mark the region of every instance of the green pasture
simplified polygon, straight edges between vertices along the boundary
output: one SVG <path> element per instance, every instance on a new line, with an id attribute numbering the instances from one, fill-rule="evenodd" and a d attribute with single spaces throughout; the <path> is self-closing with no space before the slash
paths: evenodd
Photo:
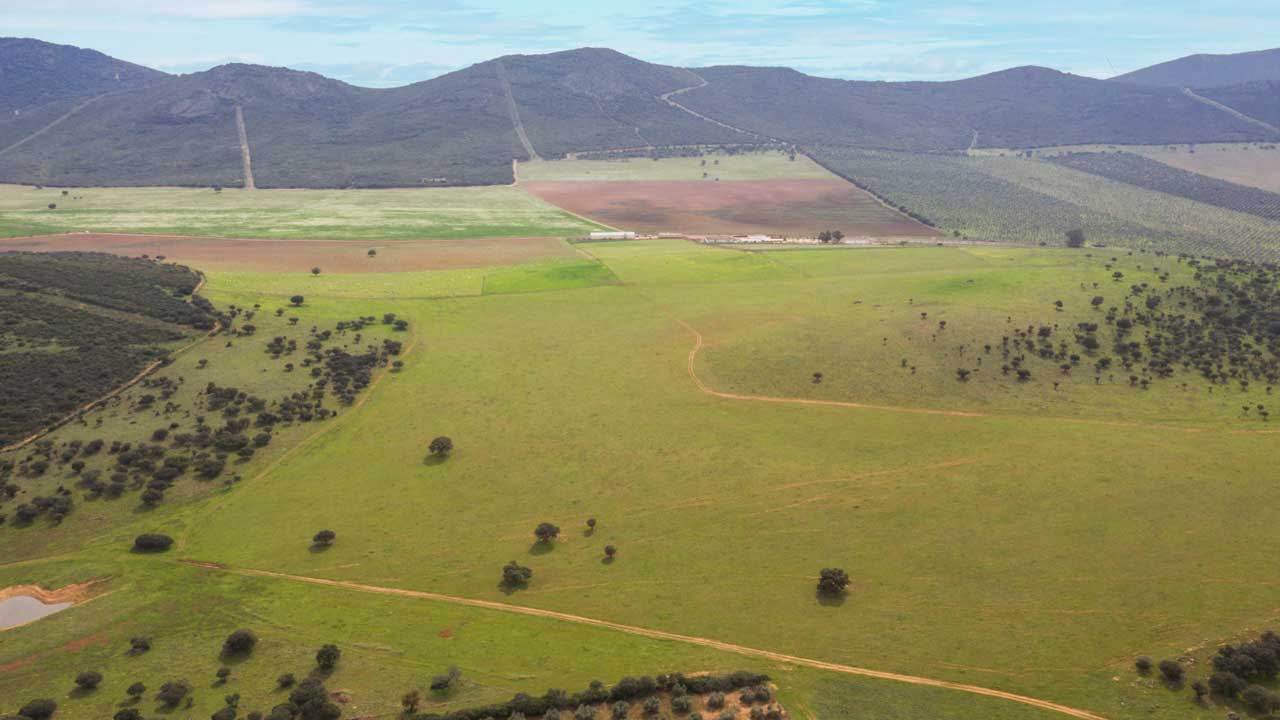
<path id="1" fill-rule="evenodd" d="M 601 227 L 572 216 L 511 186 L 362 190 L 257 190 L 155 187 L 133 188 L 70 188 L 64 197 L 62 189 L 0 184 L 0 237 L 75 231 L 167 234 L 226 237 L 389 240 L 581 235 Z"/>
<path id="2" fill-rule="evenodd" d="M 412 291 L 413 278 L 380 289 L 364 275 L 332 276 L 307 289 L 302 322 L 395 312 L 412 321 L 419 344 L 368 398 L 267 471 L 261 457 L 243 482 L 147 513 L 103 512 L 86 531 L 84 506 L 57 528 L 0 528 L 0 547 L 60 559 L 0 569 L 3 580 L 31 582 L 114 575 L 112 595 L 0 638 L 0 665 L 41 652 L 41 661 L 0 675 L 0 696 L 68 693 L 72 674 L 90 661 L 110 677 L 134 674 L 130 662 L 212 683 L 217 640 L 238 624 L 258 627 L 266 639 L 253 671 L 236 672 L 249 708 L 280 671 L 304 669 L 313 646 L 332 639 L 354 652 L 330 686 L 350 688 L 363 705 L 347 715 L 389 714 L 402 690 L 453 662 L 472 680 L 455 702 L 467 704 L 630 673 L 748 667 L 771 673 L 796 718 L 1009 718 L 1062 716 L 956 691 L 853 678 L 565 623 L 182 567 L 182 559 L 532 606 L 821 660 L 990 687 L 1090 710 L 1109 718 L 1215 718 L 1227 711 L 1133 674 L 1133 657 L 1193 654 L 1280 620 L 1265 588 L 1270 536 L 1280 519 L 1280 491 L 1270 477 L 1276 439 L 1232 410 L 1245 400 L 1211 396 L 1193 378 L 1177 376 L 1143 391 L 1081 376 L 1016 385 L 979 375 L 962 385 L 954 368 L 1010 325 L 1090 319 L 1092 294 L 1123 296 L 1103 265 L 1111 260 L 1129 282 L 1154 281 L 1153 264 L 1183 276 L 1172 258 L 1104 251 L 943 248 L 829 249 L 747 252 L 668 241 L 579 244 L 603 265 L 545 264 L 485 274 L 481 293 L 446 298 Z M 274 309 L 286 287 L 244 274 L 214 273 L 205 291 L 215 303 Z M 705 339 L 693 368 L 717 392 L 893 405 L 874 409 L 717 398 L 700 393 L 686 370 L 695 336 Z M 843 603 L 822 603 L 813 593 L 817 573 L 830 565 L 848 569 L 854 582 Z M 125 551 L 133 534 L 166 529 L 181 545 L 163 556 L 134 557 Z M 155 658 L 126 658 L 118 641 L 151 622 L 158 640 Z M 509 593 L 498 586 L 501 566 L 513 558 L 535 570 L 529 587 Z M 114 639 L 91 654 L 60 654 L 63 644 L 98 631 Z M 446 461 L 428 460 L 426 445 L 436 435 L 452 436 L 456 450 Z M 69 699 L 67 718 L 93 717 L 106 701 Z M 545 520 L 563 529 L 551 547 L 534 542 L 533 528 Z M 308 539 L 321 527 L 339 533 L 333 548 L 312 553 Z M 226 692 L 198 685 L 202 713 Z M 265 326 L 258 341 L 221 350 L 251 353 L 276 330 Z M 981 412 L 977 417 L 917 413 L 922 408 Z M 608 544 L 619 548 L 614 563 L 601 561 Z M 1205 675 L 1203 658 L 1188 679 Z"/>
<path id="3" fill-rule="evenodd" d="M 519 164 L 520 182 L 559 181 L 687 181 L 717 178 L 721 181 L 835 179 L 833 175 L 804 155 L 797 154 L 793 157 L 781 152 L 753 152 L 736 154 L 715 153 L 699 157 L 644 158 L 539 160 Z"/>

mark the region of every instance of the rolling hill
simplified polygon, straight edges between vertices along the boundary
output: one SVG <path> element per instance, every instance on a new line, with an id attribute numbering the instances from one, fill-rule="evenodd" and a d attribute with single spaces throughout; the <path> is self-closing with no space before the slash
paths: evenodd
<path id="1" fill-rule="evenodd" d="M 1030 147 L 1056 144 L 1218 142 L 1274 139 L 1272 133 L 1171 89 L 1095 80 L 1030 66 L 943 84 L 833 81 L 782 68 L 720 67 L 691 70 L 648 63 L 611 50 L 587 48 L 542 55 L 513 55 L 485 62 L 430 80 L 392 89 L 369 89 L 286 68 L 233 64 L 186 75 L 166 75 L 89 51 L 30 40 L 0 40 L 0 77 L 19 76 L 22 81 L 0 85 L 0 182 L 62 186 L 239 185 L 246 181 L 236 114 L 242 118 L 257 187 L 388 187 L 511 183 L 513 158 L 560 157 L 572 152 L 673 145 L 777 142 L 936 152 L 979 147 Z M 1245 87 L 1242 104 L 1267 88 Z"/>
<path id="2" fill-rule="evenodd" d="M 1176 88 L 1204 88 L 1228 86 L 1264 81 L 1280 81 L 1280 48 L 1267 50 L 1224 55 L 1204 54 L 1193 55 L 1158 64 L 1114 77 L 1112 81 L 1143 85 Z"/>

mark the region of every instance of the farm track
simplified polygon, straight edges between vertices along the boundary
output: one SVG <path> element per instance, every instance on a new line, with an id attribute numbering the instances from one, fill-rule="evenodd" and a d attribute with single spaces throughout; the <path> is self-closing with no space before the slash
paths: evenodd
<path id="1" fill-rule="evenodd" d="M 703 336 L 687 322 L 677 319 L 679 324 L 695 336 L 695 345 L 688 353 L 687 374 L 700 392 L 714 397 L 732 400 L 863 409 L 940 416 L 968 418 L 1027 419 L 1022 416 L 1011 414 L 1006 415 L 972 411 L 950 410 L 841 401 L 729 393 L 716 390 L 705 384 L 697 374 L 695 366 L 697 355 L 706 345 Z M 1110 427 L 1160 430 L 1190 433 L 1201 433 L 1217 431 L 1240 435 L 1266 435 L 1280 433 L 1280 430 L 1253 430 L 1180 426 L 1164 424 L 1072 417 L 1057 417 L 1035 416 L 1039 420 Z"/>
<path id="2" fill-rule="evenodd" d="M 711 123 L 728 130 L 752 137 L 759 138 L 775 143 L 788 144 L 778 139 L 731 125 L 702 114 L 687 107 L 671 98 L 704 87 L 710 83 L 692 71 L 685 70 L 697 80 L 697 84 L 677 89 L 663 94 L 658 97 L 659 100 L 698 119 Z"/>
<path id="3" fill-rule="evenodd" d="M 951 690 L 1010 701 L 1085 720 L 1108 720 L 1104 716 L 1088 711 L 1036 698 L 979 686 L 828 662 L 733 644 L 712 639 L 629 625 L 555 611 L 492 601 L 429 592 L 296 575 L 258 569 L 234 568 L 212 562 L 193 560 L 180 560 L 185 564 L 213 571 L 277 579 L 371 593 L 436 601 L 465 606 L 551 619 L 610 630 L 647 638 L 690 644 L 739 655 L 759 658 L 833 672 Z"/>

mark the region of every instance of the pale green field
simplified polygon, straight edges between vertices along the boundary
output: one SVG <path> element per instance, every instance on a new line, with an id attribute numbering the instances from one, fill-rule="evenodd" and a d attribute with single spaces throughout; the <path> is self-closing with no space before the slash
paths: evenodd
<path id="1" fill-rule="evenodd" d="M 1086 145 L 1039 148 L 1033 152 L 1038 156 L 1049 156 L 1074 152 L 1111 152 L 1120 151 L 1137 154 L 1185 170 L 1224 180 L 1280 193 L 1280 151 L 1271 143 L 1209 143 L 1190 145 Z M 1010 149 L 978 149 L 969 152 L 975 156 L 1009 156 L 1021 151 Z"/>
<path id="2" fill-rule="evenodd" d="M 66 197 L 59 188 L 36 190 L 28 186 L 0 185 L 0 237 L 71 231 L 128 232 L 229 237 L 339 239 L 382 239 L 557 236 L 581 235 L 600 227 L 567 214 L 511 186 L 365 190 L 254 190 L 224 189 L 220 194 L 206 188 L 70 188 Z M 58 205 L 55 211 L 45 207 L 51 203 Z"/>
<path id="3" fill-rule="evenodd" d="M 782 152 L 760 152 L 731 155 L 713 154 L 702 157 L 649 159 L 645 158 L 628 158 L 613 160 L 583 160 L 579 159 L 525 162 L 519 165 L 519 181 L 685 181 L 702 179 L 728 181 L 812 179 L 837 179 L 804 155 L 796 154 L 794 161 Z"/>
<path id="4" fill-rule="evenodd" d="M 487 278 L 483 295 L 430 299 L 403 285 L 362 285 L 368 276 L 334 276 L 307 291 L 307 320 L 394 312 L 412 320 L 419 342 L 400 373 L 388 374 L 367 401 L 262 475 L 260 463 L 235 487 L 142 517 L 104 512 L 89 526 L 75 513 L 59 529 L 0 527 L 0 547 L 16 558 L 66 552 L 65 561 L 0 568 L 0 577 L 53 580 L 111 574 L 127 589 L 20 631 L 0 648 L 0 666 L 35 653 L 50 654 L 0 678 L 0 696 L 66 693 L 74 671 L 91 660 L 110 676 L 182 672 L 212 680 L 217 638 L 239 623 L 257 627 L 269 640 L 243 676 L 246 709 L 272 704 L 265 679 L 306 664 L 306 654 L 328 637 L 353 650 L 351 667 L 330 686 L 352 688 L 362 704 L 348 715 L 392 713 L 397 693 L 455 661 L 475 683 L 451 701 L 472 703 L 630 673 L 751 667 L 771 672 L 797 719 L 1064 717 L 954 691 L 851 678 L 564 623 L 178 567 L 173 560 L 187 559 L 531 606 L 817 659 L 995 688 L 1090 710 L 1109 718 L 1221 718 L 1227 710 L 1140 678 L 1130 670 L 1134 656 L 1175 657 L 1195 646 L 1197 679 L 1213 646 L 1280 620 L 1259 573 L 1273 562 L 1267 538 L 1280 520 L 1280 494 L 1270 474 L 1277 439 L 1229 412 L 1241 402 L 1181 391 L 1173 380 L 1142 393 L 1115 385 L 955 382 L 956 346 L 1003 332 L 1007 323 L 1072 322 L 1091 313 L 1079 283 L 1111 282 L 1098 251 L 939 248 L 795 250 L 755 253 L 664 241 L 579 245 L 603 263 L 600 270 L 527 267 Z M 715 391 L 901 406 L 875 409 L 725 399 L 701 393 L 688 373 L 691 326 L 705 338 L 693 369 Z M 217 303 L 277 305 L 279 290 L 255 290 L 260 277 L 214 272 L 205 292 Z M 821 605 L 812 590 L 819 568 L 846 567 L 855 581 L 843 604 Z M 169 529 L 183 544 L 166 556 L 138 558 L 123 551 L 134 533 Z M 163 643 L 135 671 L 119 653 L 120 640 L 151 622 Z M 508 594 L 497 586 L 501 565 L 513 558 L 535 569 L 529 588 Z M 1117 253 L 1117 265 L 1134 283 L 1168 259 Z M 456 452 L 444 463 L 424 463 L 427 441 L 442 433 L 454 438 Z M 96 717 L 107 699 L 67 698 L 64 718 Z M 562 536 L 550 551 L 533 543 L 532 529 L 541 520 L 561 525 Z M 340 540 L 326 552 L 308 552 L 307 539 L 321 526 L 336 529 Z M 111 640 L 76 655 L 58 650 L 68 641 L 102 632 Z M 979 410 L 979 417 L 918 414 L 918 407 Z M 179 651 L 195 612 L 214 618 Z M 215 707 L 224 690 L 200 690 L 202 714 Z M 606 543 L 620 548 L 615 563 L 600 562 Z M 902 374 L 903 356 L 921 368 L 916 376 Z M 937 318 L 949 321 L 945 337 L 934 341 Z M 154 609 L 128 616 L 135 600 Z"/>

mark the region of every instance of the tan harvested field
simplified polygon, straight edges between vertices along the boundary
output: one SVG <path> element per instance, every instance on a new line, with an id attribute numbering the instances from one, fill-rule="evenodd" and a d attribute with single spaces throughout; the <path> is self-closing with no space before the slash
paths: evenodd
<path id="1" fill-rule="evenodd" d="M 163 256 L 168 260 L 210 270 L 304 272 L 317 265 L 325 272 L 341 273 L 418 271 L 520 264 L 577 255 L 568 244 L 557 238 L 497 238 L 363 241 L 226 238 L 120 234 L 73 233 L 0 239 L 0 250 L 47 251 L 95 251 L 131 256 Z M 376 250 L 376 256 L 368 257 L 369 249 Z"/>
<path id="2" fill-rule="evenodd" d="M 900 215 L 857 187 L 840 179 L 796 179 L 717 182 L 697 181 L 526 182 L 520 186 L 540 199 L 592 220 L 623 229 L 644 232 L 680 232 L 694 234 L 767 234 L 806 238 L 826 229 L 840 230 L 851 237 L 937 236 L 937 232 Z"/>

